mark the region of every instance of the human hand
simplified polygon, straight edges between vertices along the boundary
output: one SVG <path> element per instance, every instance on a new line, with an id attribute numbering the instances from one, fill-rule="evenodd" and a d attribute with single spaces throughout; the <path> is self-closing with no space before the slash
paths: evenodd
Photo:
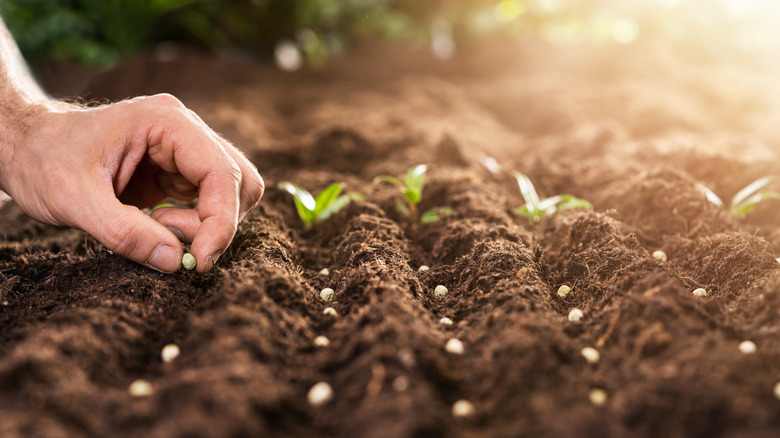
<path id="1" fill-rule="evenodd" d="M 183 250 L 181 241 L 192 243 L 191 252 L 197 259 L 197 271 L 203 273 L 209 270 L 231 242 L 240 220 L 257 205 L 264 191 L 263 181 L 256 169 L 243 154 L 213 131 L 194 113 L 171 95 L 154 95 L 130 100 L 96 108 L 65 107 L 55 106 L 30 112 L 21 123 L 24 127 L 0 158 L 0 185 L 28 215 L 44 223 L 81 229 L 91 234 L 112 251 L 161 272 L 173 272 L 179 269 Z M 168 197 L 184 200 L 199 198 L 196 209 L 162 208 L 147 216 L 139 209 L 156 205 Z"/>

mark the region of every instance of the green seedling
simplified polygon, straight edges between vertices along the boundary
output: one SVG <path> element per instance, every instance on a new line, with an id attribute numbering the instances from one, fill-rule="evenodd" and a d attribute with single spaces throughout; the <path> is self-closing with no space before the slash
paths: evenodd
<path id="1" fill-rule="evenodd" d="M 410 217 L 412 222 L 429 223 L 438 221 L 443 217 L 452 214 L 452 208 L 448 207 L 439 207 L 431 209 L 419 214 L 418 205 L 422 200 L 422 193 L 425 182 L 425 178 L 426 172 L 433 166 L 422 164 L 409 169 L 402 181 L 395 177 L 387 175 L 376 177 L 374 183 L 386 182 L 395 185 L 402 193 L 404 202 L 397 202 L 396 206 L 400 212 Z"/>
<path id="2" fill-rule="evenodd" d="M 558 195 L 542 199 L 538 195 L 530 179 L 525 175 L 519 172 L 513 172 L 517 181 L 522 195 L 527 204 L 518 207 L 518 212 L 529 219 L 532 223 L 538 222 L 546 215 L 569 209 L 581 207 L 588 208 L 592 208 L 592 204 L 586 200 L 575 197 L 571 195 Z"/>
<path id="3" fill-rule="evenodd" d="M 715 205 L 724 209 L 728 208 L 731 214 L 744 218 L 746 214 L 754 210 L 760 204 L 771 199 L 780 200 L 780 193 L 765 187 L 771 183 L 780 180 L 780 176 L 775 175 L 763 177 L 751 183 L 739 191 L 733 198 L 728 206 L 710 189 L 701 184 L 697 184 L 697 188 L 704 194 L 707 199 Z"/>
<path id="4" fill-rule="evenodd" d="M 342 183 L 334 183 L 327 187 L 315 198 L 306 190 L 296 185 L 289 182 L 285 182 L 278 185 L 278 188 L 287 192 L 293 196 L 297 211 L 300 217 L 306 226 L 306 228 L 310 228 L 316 224 L 326 220 L 332 215 L 348 204 L 352 198 L 359 199 L 363 197 L 359 195 L 340 195 L 344 184 Z"/>

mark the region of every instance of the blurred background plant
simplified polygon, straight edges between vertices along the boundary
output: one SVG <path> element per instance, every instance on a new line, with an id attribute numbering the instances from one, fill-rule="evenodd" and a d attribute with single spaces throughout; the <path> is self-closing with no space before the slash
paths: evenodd
<path id="1" fill-rule="evenodd" d="M 369 0 L 0 0 L 0 11 L 28 60 L 34 63 L 43 60 L 66 60 L 93 67 L 109 66 L 125 57 L 163 41 L 184 42 L 210 49 L 232 46 L 261 57 L 275 57 L 282 68 L 295 69 L 305 63 L 316 65 L 344 50 L 358 37 L 367 35 L 428 45 L 435 56 L 445 59 L 453 55 L 457 46 L 495 36 L 563 45 L 620 45 L 650 40 L 689 53 L 705 54 L 712 51 L 750 52 L 780 49 L 780 2 L 772 0 Z"/>

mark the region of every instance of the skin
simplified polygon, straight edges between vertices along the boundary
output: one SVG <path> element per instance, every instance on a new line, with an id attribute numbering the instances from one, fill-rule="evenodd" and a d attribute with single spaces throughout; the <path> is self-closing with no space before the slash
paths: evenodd
<path id="1" fill-rule="evenodd" d="M 14 41 L 0 19 L 0 185 L 31 218 L 51 225 L 77 228 L 88 232 L 113 252 L 158 271 L 170 273 L 180 269 L 184 242 L 192 243 L 190 252 L 197 258 L 197 272 L 204 273 L 210 270 L 232 241 L 240 220 L 257 205 L 264 191 L 264 183 L 257 170 L 240 151 L 212 130 L 194 113 L 173 96 L 165 94 L 138 98 L 94 108 L 86 108 L 57 101 L 46 96 L 30 77 Z M 160 208 L 147 215 L 141 209 L 159 204 L 168 197 L 186 201 L 198 199 L 197 208 Z"/>

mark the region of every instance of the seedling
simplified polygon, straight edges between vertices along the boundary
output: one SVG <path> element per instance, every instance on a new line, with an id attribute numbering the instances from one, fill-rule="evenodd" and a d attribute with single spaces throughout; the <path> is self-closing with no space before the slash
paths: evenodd
<path id="1" fill-rule="evenodd" d="M 589 201 L 565 194 L 541 199 L 535 189 L 534 185 L 527 176 L 519 172 L 513 172 L 517 181 L 522 195 L 527 204 L 518 207 L 518 212 L 529 219 L 532 223 L 539 222 L 546 215 L 550 215 L 557 212 L 580 207 L 587 208 L 592 208 L 592 204 Z"/>
<path id="2" fill-rule="evenodd" d="M 301 187 L 289 182 L 285 182 L 278 185 L 278 188 L 287 192 L 293 196 L 297 211 L 307 229 L 312 227 L 316 224 L 326 220 L 332 215 L 348 204 L 351 199 L 359 199 L 363 196 L 357 195 L 340 195 L 344 185 L 343 183 L 334 183 L 327 187 L 315 197 Z"/>
<path id="3" fill-rule="evenodd" d="M 774 175 L 760 178 L 743 188 L 733 197 L 728 207 L 713 191 L 701 184 L 697 184 L 697 188 L 701 191 L 710 202 L 719 207 L 724 209 L 728 208 L 731 214 L 744 218 L 746 214 L 754 210 L 760 204 L 770 199 L 780 200 L 780 193 L 766 188 L 769 184 L 780 180 L 780 176 Z"/>
<path id="4" fill-rule="evenodd" d="M 439 207 L 428 210 L 419 215 L 418 205 L 422 200 L 422 193 L 425 181 L 426 172 L 433 166 L 422 164 L 409 169 L 402 181 L 395 177 L 387 175 L 379 176 L 374 179 L 374 183 L 380 183 L 385 182 L 395 185 L 402 193 L 404 202 L 397 202 L 396 207 L 402 213 L 410 217 L 413 223 L 430 223 L 438 221 L 443 217 L 452 214 L 452 208 L 448 207 Z"/>

